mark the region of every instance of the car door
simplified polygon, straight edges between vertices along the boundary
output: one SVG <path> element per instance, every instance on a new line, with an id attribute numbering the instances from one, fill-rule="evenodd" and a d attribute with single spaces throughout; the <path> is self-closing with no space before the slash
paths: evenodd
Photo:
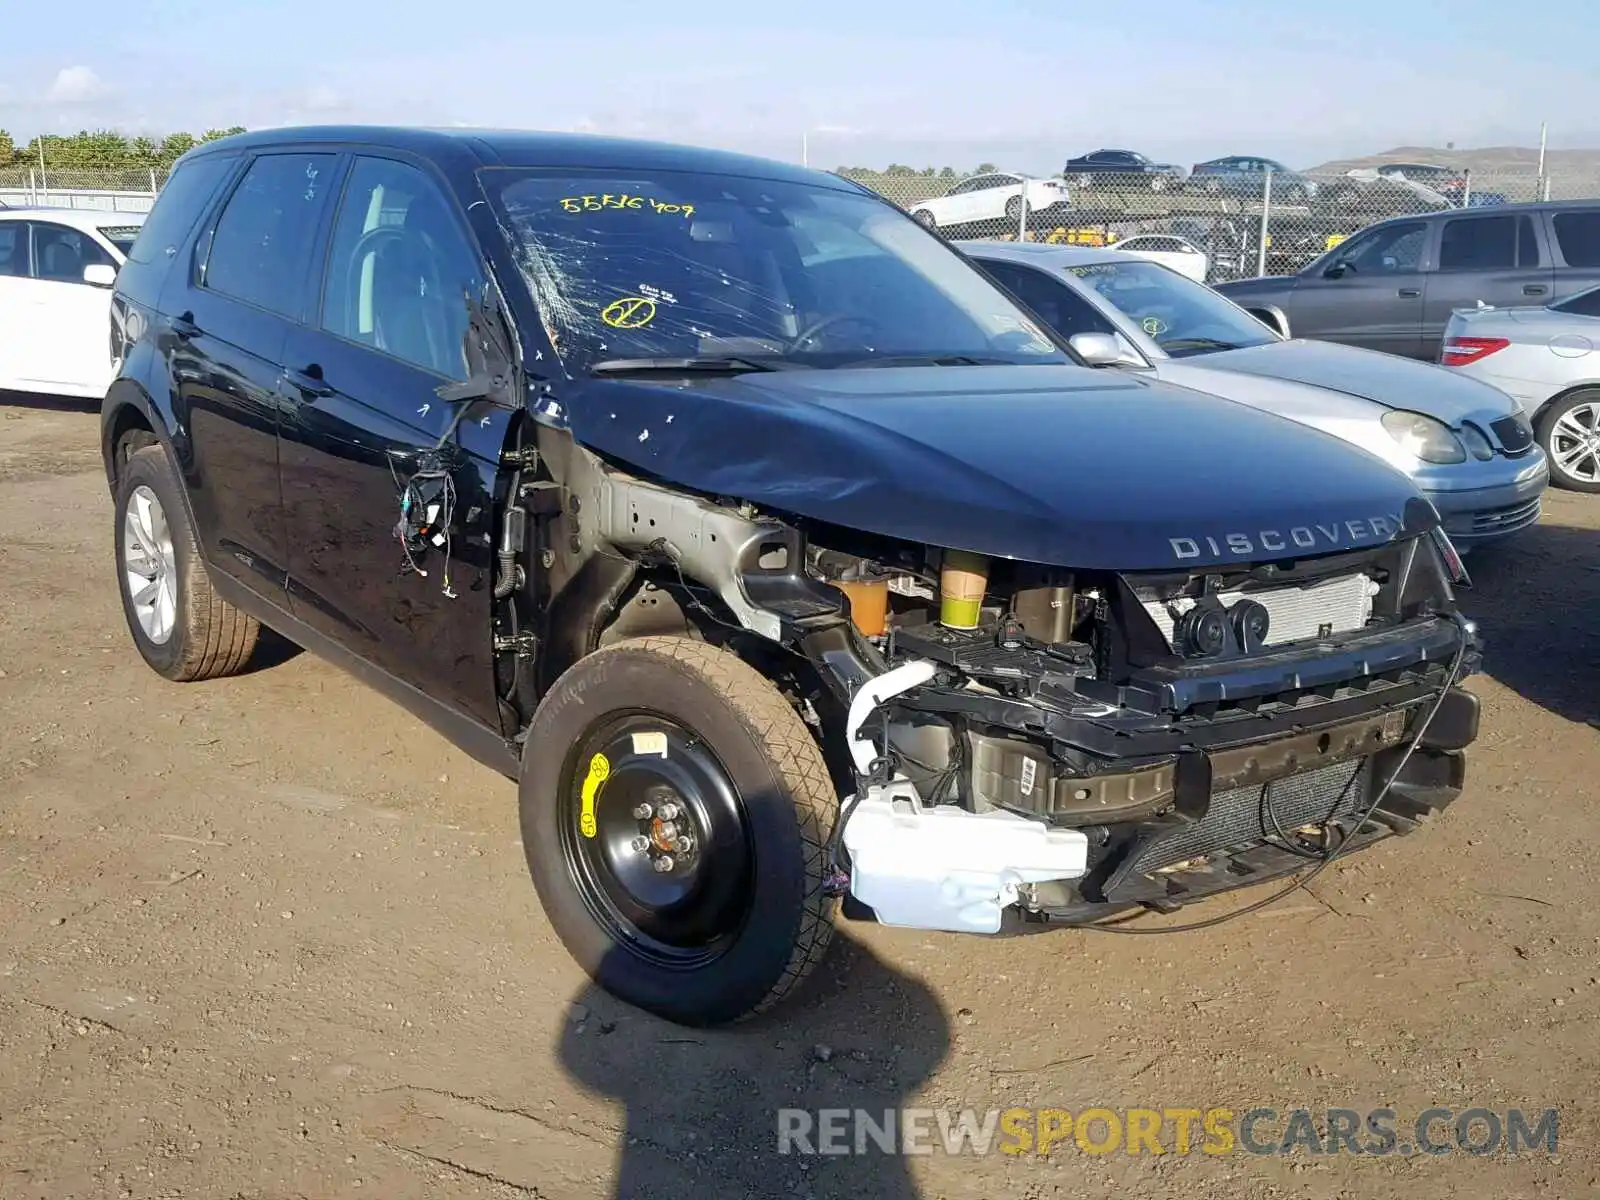
<path id="1" fill-rule="evenodd" d="M 1551 248 L 1554 252 L 1553 287 L 1555 298 L 1571 295 L 1600 281 L 1600 208 L 1590 207 L 1552 211 L 1547 218 Z"/>
<path id="2" fill-rule="evenodd" d="M 1550 302 L 1552 273 L 1548 258 L 1542 255 L 1533 220 L 1526 214 L 1508 213 L 1492 215 L 1456 217 L 1443 221 L 1433 270 L 1427 276 L 1422 335 L 1422 355 L 1436 360 L 1444 331 L 1453 310 L 1484 304 L 1502 308 L 1544 304 Z"/>
<path id="3" fill-rule="evenodd" d="M 983 175 L 966 180 L 952 193 L 953 201 L 948 218 L 941 218 L 941 224 L 959 225 L 983 219 L 989 206 L 985 197 L 992 196 L 991 190 L 998 185 L 998 177 L 994 175 Z"/>
<path id="4" fill-rule="evenodd" d="M 33 302 L 30 274 L 30 247 L 27 223 L 20 219 L 0 220 L 0 387 L 20 387 L 25 348 L 34 342 L 38 308 Z"/>
<path id="5" fill-rule="evenodd" d="M 1294 336 L 1327 340 L 1421 358 L 1425 276 L 1423 271 L 1428 225 L 1421 220 L 1399 222 L 1364 231 L 1342 243 L 1337 254 L 1312 272 L 1297 277 L 1286 307 Z"/>
<path id="6" fill-rule="evenodd" d="M 109 267 L 114 274 L 118 263 L 89 232 L 54 222 L 33 220 L 28 223 L 32 252 L 32 321 L 25 341 L 17 348 L 22 362 L 21 378 L 28 385 L 47 391 L 58 388 L 101 395 L 110 382 L 109 334 L 110 286 L 86 282 L 84 272 L 90 266 Z"/>
<path id="7" fill-rule="evenodd" d="M 289 589 L 292 614 L 397 678 L 497 728 L 491 612 L 493 486 L 510 413 L 486 402 L 446 401 L 437 389 L 467 379 L 464 351 L 469 299 L 483 296 L 487 274 L 459 203 L 421 165 L 394 157 L 354 156 L 328 240 L 315 319 L 291 332 L 285 352 L 287 401 L 280 444 L 284 501 L 289 531 Z M 407 506 L 437 527 L 419 542 L 397 536 Z"/>
<path id="8" fill-rule="evenodd" d="M 278 469 L 278 437 L 283 349 L 289 330 L 304 315 L 312 282 L 308 268 L 341 160 L 336 152 L 265 152 L 251 159 L 222 204 L 203 221 L 183 269 L 172 270 L 159 305 L 171 325 L 169 368 L 175 391 L 176 422 L 187 432 L 189 452 L 183 466 L 204 552 L 213 566 L 274 603 L 286 604 L 287 543 Z"/>

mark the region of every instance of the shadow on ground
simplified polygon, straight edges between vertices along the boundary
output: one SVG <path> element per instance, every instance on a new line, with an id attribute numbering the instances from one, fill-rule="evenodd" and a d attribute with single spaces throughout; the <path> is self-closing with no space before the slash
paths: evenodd
<path id="1" fill-rule="evenodd" d="M 1570 720 L 1600 725 L 1600 531 L 1541 523 L 1505 545 L 1474 552 L 1466 562 L 1474 585 L 1460 594 L 1463 610 L 1480 624 L 1485 642 L 1484 672 L 1528 699 Z"/>
<path id="2" fill-rule="evenodd" d="M 616 1164 L 613 1195 L 621 1200 L 724 1196 L 913 1200 L 917 1195 L 905 1155 L 884 1153 L 868 1138 L 864 1154 L 804 1154 L 803 1143 L 792 1142 L 793 1153 L 779 1153 L 779 1109 L 806 1110 L 808 1117 L 791 1116 L 791 1130 L 810 1121 L 811 1146 L 818 1146 L 816 1122 L 819 1109 L 865 1109 L 881 1125 L 886 1111 L 905 1106 L 946 1058 L 951 1032 L 937 1000 L 923 984 L 892 969 L 863 946 L 840 935 L 804 992 L 771 1014 L 723 1032 L 692 1030 L 643 1016 L 592 985 L 576 999 L 558 1048 L 560 1063 L 582 1087 L 624 1106 L 626 1131 Z M 854 1125 L 839 1126 L 839 1141 L 854 1148 Z"/>
<path id="3" fill-rule="evenodd" d="M 68 397 L 0 389 L 0 406 L 32 408 L 44 411 L 79 412 L 100 412 L 101 402 L 97 399 Z"/>

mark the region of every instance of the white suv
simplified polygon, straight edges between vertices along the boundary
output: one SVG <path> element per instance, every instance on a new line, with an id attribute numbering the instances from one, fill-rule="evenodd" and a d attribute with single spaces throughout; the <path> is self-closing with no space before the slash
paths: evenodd
<path id="1" fill-rule="evenodd" d="M 44 208 L 0 208 L 0 388 L 98 399 L 104 396 L 113 374 L 108 340 L 111 288 L 146 214 L 138 212 Z"/>

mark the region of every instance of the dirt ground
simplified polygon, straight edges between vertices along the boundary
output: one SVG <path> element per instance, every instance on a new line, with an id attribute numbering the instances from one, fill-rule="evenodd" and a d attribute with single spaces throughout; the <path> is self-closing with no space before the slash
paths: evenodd
<path id="1" fill-rule="evenodd" d="M 1543 523 L 1512 548 L 1475 557 L 1468 606 L 1489 638 L 1482 731 L 1464 797 L 1433 827 L 1351 858 L 1276 907 L 1203 933 L 1141 939 L 1063 931 L 999 941 L 844 924 L 835 954 L 802 1002 L 736 1032 L 696 1034 L 645 1017 L 592 990 L 542 918 L 518 845 L 514 789 L 340 671 L 282 646 L 244 677 L 187 687 L 165 683 L 140 663 L 124 627 L 112 574 L 111 522 L 91 411 L 0 399 L 0 1014 L 0 1197 L 185 1197 L 250 1200 L 326 1197 L 1081 1197 L 1488 1197 L 1579 1197 L 1600 1190 L 1600 909 L 1600 498 L 1552 492 Z M 1045 1156 L 779 1157 L 776 1109 L 928 1107 L 1394 1107 L 1404 1125 L 1427 1107 L 1559 1109 L 1558 1153 L 1366 1157 L 1083 1154 L 1068 1144 Z M 1189 909 L 1184 918 L 1228 911 L 1256 892 Z"/>

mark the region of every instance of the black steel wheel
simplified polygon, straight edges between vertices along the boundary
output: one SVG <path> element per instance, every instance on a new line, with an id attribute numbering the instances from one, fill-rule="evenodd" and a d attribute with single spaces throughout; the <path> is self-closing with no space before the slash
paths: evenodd
<path id="1" fill-rule="evenodd" d="M 826 895 L 825 848 L 838 800 L 815 739 L 776 687 L 738 657 L 701 642 L 668 636 L 621 643 L 587 656 L 557 680 L 535 715 L 525 744 L 519 792 L 522 836 L 530 873 L 550 922 L 571 954 L 599 985 L 629 1003 L 688 1026 L 720 1026 L 760 1012 L 787 996 L 820 960 L 830 939 L 834 904 Z"/>
<path id="2" fill-rule="evenodd" d="M 582 741 L 567 769 L 560 831 L 569 877 L 592 917 L 620 945 L 647 962 L 680 969 L 708 965 L 728 949 L 741 930 L 751 906 L 753 849 L 738 792 L 725 767 L 702 738 L 662 713 L 644 710 L 614 714 Z M 605 805 L 596 803 L 603 789 Z"/>

